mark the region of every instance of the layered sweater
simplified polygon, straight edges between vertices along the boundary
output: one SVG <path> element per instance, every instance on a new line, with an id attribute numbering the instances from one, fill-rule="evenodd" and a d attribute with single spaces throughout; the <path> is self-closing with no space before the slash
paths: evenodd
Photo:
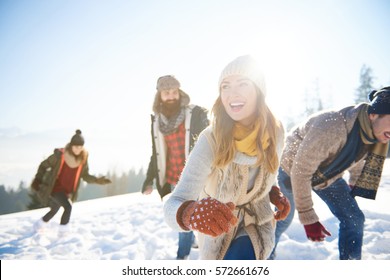
<path id="1" fill-rule="evenodd" d="M 210 196 L 224 203 L 233 202 L 236 206 L 234 213 L 238 218 L 239 222 L 229 233 L 221 235 L 215 238 L 199 233 L 200 259 L 223 259 L 233 239 L 239 235 L 246 234 L 250 237 L 257 259 L 267 259 L 274 245 L 274 220 L 269 198 L 269 192 L 276 179 L 276 174 L 271 174 L 261 167 L 256 167 L 257 157 L 253 157 L 237 152 L 233 161 L 223 169 L 216 169 L 212 167 L 215 151 L 212 134 L 212 128 L 210 127 L 202 131 L 197 143 L 189 156 L 181 177 L 174 191 L 164 206 L 165 221 L 176 231 L 183 231 L 176 219 L 176 214 L 182 203 L 188 200 L 197 200 Z M 283 134 L 282 130 L 278 133 L 277 146 L 277 151 L 280 158 L 283 146 Z"/>
<path id="2" fill-rule="evenodd" d="M 282 158 L 281 166 L 286 173 L 290 176 L 294 195 L 294 199 L 301 223 L 305 225 L 317 222 L 319 219 L 313 207 L 312 192 L 312 188 L 317 189 L 325 188 L 343 176 L 345 172 L 341 172 L 323 183 L 312 187 L 312 179 L 313 175 L 319 168 L 324 167 L 331 163 L 337 156 L 346 143 L 348 135 L 352 129 L 358 116 L 359 106 L 354 107 L 350 106 L 338 111 L 321 112 L 313 116 L 305 123 L 293 129 L 286 139 L 286 143 Z M 355 160 L 347 170 L 350 174 L 349 179 L 349 184 L 354 185 L 361 173 L 369 149 L 368 145 L 365 145 Z"/>
<path id="3" fill-rule="evenodd" d="M 155 115 L 151 115 L 151 125 L 152 147 L 152 157 L 151 155 L 145 180 L 142 187 L 142 193 L 147 186 L 153 185 L 154 179 L 158 191 L 161 197 L 162 198 L 171 191 L 170 185 L 166 181 L 166 177 L 167 145 L 164 136 L 160 131 L 159 126 L 159 114 Z M 209 125 L 209 121 L 207 117 L 207 110 L 199 106 L 193 105 L 187 105 L 185 109 L 185 118 L 184 122 L 185 136 L 185 157 L 186 159 L 202 130 Z"/>

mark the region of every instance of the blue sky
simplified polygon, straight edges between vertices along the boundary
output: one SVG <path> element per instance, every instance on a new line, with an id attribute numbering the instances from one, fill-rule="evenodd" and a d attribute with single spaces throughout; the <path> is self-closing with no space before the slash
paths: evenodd
<path id="1" fill-rule="evenodd" d="M 378 0 L 311 1 L 305 0 L 247 1 L 150 1 L 96 1 L 0 0 L 0 136 L 15 130 L 21 133 L 42 133 L 48 131 L 61 131 L 64 144 L 68 141 L 76 128 L 81 128 L 91 141 L 87 143 L 101 163 L 96 165 L 96 170 L 105 170 L 117 166 L 127 169 L 132 166 L 146 166 L 150 150 L 149 118 L 157 77 L 172 73 L 181 81 L 182 89 L 190 95 L 193 103 L 210 108 L 216 97 L 218 77 L 224 66 L 238 55 L 253 54 L 263 66 L 266 77 L 269 103 L 282 120 L 290 114 L 298 114 L 302 109 L 302 103 L 305 93 L 312 93 L 317 80 L 321 95 L 328 104 L 337 107 L 352 104 L 354 90 L 359 84 L 359 71 L 364 63 L 372 68 L 376 87 L 390 84 L 390 16 L 390 1 Z M 53 142 L 47 142 L 48 149 L 35 151 L 35 159 L 52 150 Z M 16 165 L 24 158 L 7 149 Z M 0 156 L 0 165 L 5 166 L 8 158 Z M 111 150 L 113 154 L 103 153 L 102 149 Z"/>

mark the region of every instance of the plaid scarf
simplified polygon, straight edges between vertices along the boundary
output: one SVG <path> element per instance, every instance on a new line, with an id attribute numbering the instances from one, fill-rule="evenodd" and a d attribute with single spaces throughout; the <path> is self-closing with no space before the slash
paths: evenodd
<path id="1" fill-rule="evenodd" d="M 380 181 L 384 163 L 389 147 L 389 143 L 384 144 L 384 143 L 377 142 L 373 133 L 370 121 L 367 112 L 368 104 L 364 104 L 358 114 L 358 120 L 360 124 L 361 128 L 360 132 L 360 136 L 364 144 L 372 145 L 367 157 L 361 174 L 353 190 L 352 191 L 352 195 L 360 196 L 371 199 L 375 199 L 375 198 Z"/>
<path id="2" fill-rule="evenodd" d="M 359 109 L 358 116 L 353 127 L 353 128 L 348 136 L 346 144 L 333 161 L 327 166 L 319 169 L 313 174 L 312 181 L 312 186 L 315 186 L 339 174 L 349 168 L 351 164 L 355 161 L 360 149 L 363 144 L 370 145 L 370 150 L 365 160 L 365 163 L 361 173 L 351 193 L 354 196 L 359 196 L 370 199 L 375 199 L 378 187 L 380 182 L 383 166 L 389 146 L 389 143 L 385 144 L 378 142 L 375 138 L 367 112 L 368 104 L 363 104 Z"/>
<path id="3" fill-rule="evenodd" d="M 167 135 L 172 133 L 177 130 L 180 124 L 184 121 L 185 117 L 185 109 L 183 106 L 175 115 L 169 118 L 162 114 L 160 114 L 159 123 L 159 128 L 161 132 L 163 135 Z"/>

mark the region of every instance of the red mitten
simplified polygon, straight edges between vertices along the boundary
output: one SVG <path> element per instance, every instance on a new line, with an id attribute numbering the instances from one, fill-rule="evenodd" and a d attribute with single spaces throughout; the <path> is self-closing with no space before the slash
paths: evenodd
<path id="1" fill-rule="evenodd" d="M 304 225 L 304 228 L 306 232 L 307 237 L 312 241 L 319 242 L 319 241 L 323 241 L 326 236 L 331 236 L 331 233 L 319 222 L 317 222 L 312 224 L 306 225 Z"/>
<path id="2" fill-rule="evenodd" d="M 274 214 L 274 218 L 277 220 L 284 220 L 288 215 L 290 211 L 290 204 L 288 198 L 284 196 L 279 187 L 277 186 L 273 186 L 270 191 L 269 196 L 271 203 L 275 205 L 278 210 Z"/>
<path id="3" fill-rule="evenodd" d="M 233 210 L 235 209 L 235 205 L 231 202 L 225 204 L 215 199 L 209 197 L 198 201 L 187 201 L 182 204 L 177 213 L 177 221 L 182 228 L 188 230 L 196 230 L 202 233 L 215 237 L 225 233 L 229 232 L 230 228 L 237 223 L 237 218 L 233 214 Z"/>

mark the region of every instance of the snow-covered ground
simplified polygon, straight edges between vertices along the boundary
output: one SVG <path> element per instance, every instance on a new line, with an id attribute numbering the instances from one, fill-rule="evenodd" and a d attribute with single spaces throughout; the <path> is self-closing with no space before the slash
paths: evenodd
<path id="1" fill-rule="evenodd" d="M 176 256 L 178 234 L 170 229 L 163 220 L 163 204 L 155 191 L 149 196 L 145 196 L 139 193 L 117 196 L 74 203 L 70 226 L 70 233 L 64 237 L 58 238 L 58 227 L 61 211 L 56 215 L 42 233 L 34 233 L 33 224 L 49 210 L 47 208 L 4 215 L 0 216 L 0 260 L 44 260 L 48 259 L 63 260 L 174 260 Z M 387 159 L 376 201 L 358 198 L 359 203 L 365 214 L 366 218 L 363 253 L 363 259 L 370 260 L 390 260 L 390 163 Z M 282 237 L 278 247 L 277 258 L 285 260 L 331 260 L 338 259 L 337 243 L 338 239 L 338 222 L 332 215 L 324 203 L 313 194 L 315 201 L 315 207 L 323 223 L 331 232 L 332 236 L 322 243 L 315 243 L 308 241 L 296 215 L 290 228 Z M 192 249 L 190 260 L 199 259 L 198 249 Z"/>

